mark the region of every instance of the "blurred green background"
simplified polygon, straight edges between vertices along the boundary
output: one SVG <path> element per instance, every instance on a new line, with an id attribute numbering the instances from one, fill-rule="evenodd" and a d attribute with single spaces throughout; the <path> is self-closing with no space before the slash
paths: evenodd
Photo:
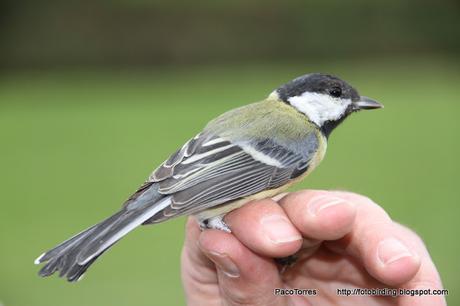
<path id="1" fill-rule="evenodd" d="M 10 306 L 95 305 L 182 305 L 184 301 L 180 280 L 179 260 L 183 234 L 184 218 L 136 230 L 97 262 L 81 283 L 70 284 L 59 278 L 39 279 L 32 261 L 43 251 L 114 212 L 119 206 L 168 155 L 201 129 L 208 120 L 229 109 L 262 99 L 277 86 L 301 74 L 316 71 L 337 74 L 358 88 L 362 94 L 374 97 L 386 105 L 384 110 L 353 115 L 331 137 L 326 158 L 318 169 L 297 188 L 347 189 L 367 195 L 383 206 L 395 220 L 416 230 L 423 238 L 440 272 L 452 305 L 460 304 L 458 217 L 460 213 L 458 179 L 460 146 L 459 142 L 460 24 L 460 8 L 457 1 L 274 1 L 208 1 L 192 2 L 107 0 L 94 2 L 22 1 L 7 0 L 0 3 L 0 176 L 2 215 L 0 226 L 0 305 Z"/>

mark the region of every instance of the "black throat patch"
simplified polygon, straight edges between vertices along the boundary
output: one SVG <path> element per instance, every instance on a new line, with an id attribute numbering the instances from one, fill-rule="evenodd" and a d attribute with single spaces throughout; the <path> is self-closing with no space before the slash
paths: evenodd
<path id="1" fill-rule="evenodd" d="M 341 123 L 344 121 L 347 116 L 348 115 L 345 115 L 343 116 L 337 120 L 331 121 L 332 120 L 326 121 L 324 122 L 320 129 L 323 134 L 327 138 L 329 138 L 329 136 L 334 129 Z"/>

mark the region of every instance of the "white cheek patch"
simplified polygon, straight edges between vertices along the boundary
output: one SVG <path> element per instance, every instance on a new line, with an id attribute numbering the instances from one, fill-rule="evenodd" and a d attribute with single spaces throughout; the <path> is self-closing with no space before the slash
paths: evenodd
<path id="1" fill-rule="evenodd" d="M 353 102 L 349 99 L 344 99 L 334 98 L 326 94 L 305 92 L 301 95 L 288 98 L 289 103 L 301 112 L 308 116 L 311 121 L 320 126 L 326 121 L 339 119 L 344 114 L 346 109 Z"/>

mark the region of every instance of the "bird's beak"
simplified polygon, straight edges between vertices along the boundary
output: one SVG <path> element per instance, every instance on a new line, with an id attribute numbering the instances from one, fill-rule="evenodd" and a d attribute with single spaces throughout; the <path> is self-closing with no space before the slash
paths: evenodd
<path id="1" fill-rule="evenodd" d="M 361 96 L 359 101 L 355 102 L 353 102 L 353 107 L 354 105 L 355 110 L 363 110 L 383 108 L 384 106 L 380 103 L 370 98 L 363 96 Z"/>

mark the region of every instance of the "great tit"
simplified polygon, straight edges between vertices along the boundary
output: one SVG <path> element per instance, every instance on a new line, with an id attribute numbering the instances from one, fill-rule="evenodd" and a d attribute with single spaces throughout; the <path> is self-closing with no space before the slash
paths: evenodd
<path id="1" fill-rule="evenodd" d="M 58 271 L 60 276 L 65 276 L 68 281 L 77 281 L 94 261 L 124 236 L 138 226 L 162 222 L 178 216 L 189 215 L 195 216 L 201 227 L 231 231 L 223 220 L 225 214 L 251 201 L 275 196 L 311 173 L 325 156 L 328 136 L 351 113 L 361 110 L 381 108 L 382 104 L 361 95 L 351 86 L 335 76 L 319 73 L 314 73 L 301 76 L 279 87 L 264 100 L 229 111 L 209 122 L 203 131 L 187 142 L 154 171 L 140 188 L 125 202 L 120 211 L 99 223 L 83 231 L 41 255 L 35 260 L 36 264 L 47 263 L 39 272 L 39 276 L 48 276 Z"/>

